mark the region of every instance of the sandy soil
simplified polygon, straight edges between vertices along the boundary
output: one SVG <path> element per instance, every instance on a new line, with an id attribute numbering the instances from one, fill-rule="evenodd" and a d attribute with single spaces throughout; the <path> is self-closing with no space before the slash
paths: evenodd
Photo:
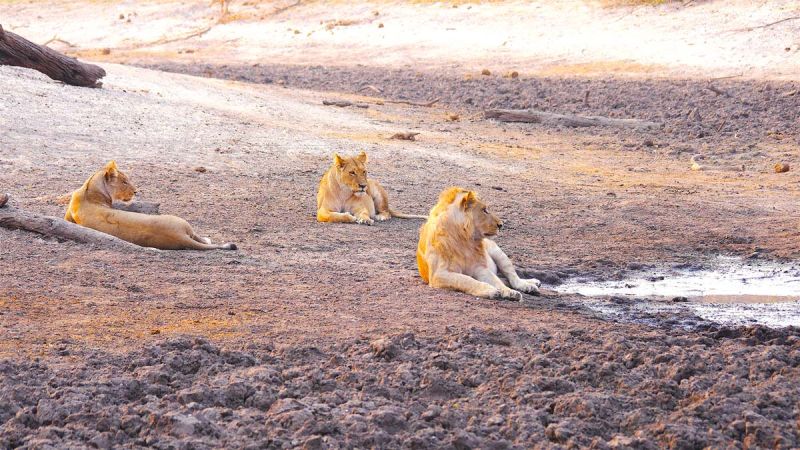
<path id="1" fill-rule="evenodd" d="M 237 242 L 240 252 L 121 253 L 0 229 L 0 447 L 48 448 L 65 446 L 190 448 L 255 446 L 473 448 L 583 447 L 610 448 L 797 447 L 800 443 L 796 382 L 800 360 L 800 333 L 797 329 L 727 328 L 690 316 L 655 315 L 612 322 L 583 307 L 580 297 L 550 293 L 518 303 L 482 300 L 425 287 L 416 273 L 414 257 L 419 221 L 395 220 L 373 226 L 318 224 L 314 219 L 316 185 L 333 152 L 369 151 L 371 175 L 385 184 L 397 209 L 416 214 L 428 210 L 440 190 L 453 184 L 477 189 L 508 226 L 497 240 L 523 271 L 552 285 L 574 274 L 613 279 L 648 265 L 701 266 L 720 253 L 780 260 L 800 257 L 799 172 L 772 173 L 775 161 L 797 162 L 797 97 L 793 81 L 721 80 L 715 85 L 729 93 L 717 95 L 692 80 L 581 79 L 526 75 L 515 81 L 492 76 L 458 81 L 452 71 L 438 68 L 418 75 L 397 67 L 341 68 L 177 62 L 169 69 L 273 84 L 258 84 L 166 73 L 110 64 L 103 90 L 64 87 L 30 71 L 0 66 L 0 187 L 13 193 L 13 205 L 57 216 L 64 212 L 56 197 L 78 187 L 97 167 L 114 158 L 139 186 L 142 199 L 161 202 L 161 212 L 182 216 L 213 240 Z M 645 134 L 490 123 L 476 115 L 483 105 L 513 106 L 518 90 L 531 105 L 561 111 L 656 119 L 666 127 Z M 431 109 L 386 103 L 353 92 L 378 80 L 386 98 L 443 99 Z M 369 102 L 369 109 L 321 106 L 327 97 Z M 704 154 L 709 170 L 689 171 L 689 155 Z M 397 131 L 420 131 L 416 142 L 387 139 Z M 152 54 L 137 63 L 168 67 Z M 22 5 L 11 18 L 31 16 Z M 458 121 L 447 120 L 448 111 L 461 114 Z"/>
<path id="2" fill-rule="evenodd" d="M 750 78 L 796 78 L 800 70 L 798 31 L 800 8 L 794 0 L 759 2 L 747 0 L 688 1 L 667 2 L 656 7 L 646 5 L 609 7 L 610 1 L 578 0 L 493 2 L 364 1 L 346 2 L 258 1 L 232 1 L 228 14 L 221 18 L 218 3 L 165 0 L 91 2 L 56 0 L 29 2 L 13 0 L 0 3 L 4 26 L 37 42 L 46 42 L 63 51 L 89 58 L 117 61 L 137 59 L 226 64 L 245 63 L 320 64 L 346 66 L 406 67 L 419 71 L 447 69 L 461 74 L 486 68 L 496 72 L 515 70 L 527 75 L 622 74 L 638 76 L 676 76 L 708 77 L 740 75 Z"/>

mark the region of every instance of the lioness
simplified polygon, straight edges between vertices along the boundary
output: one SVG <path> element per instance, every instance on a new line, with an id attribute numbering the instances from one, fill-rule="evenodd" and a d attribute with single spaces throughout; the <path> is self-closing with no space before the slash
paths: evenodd
<path id="1" fill-rule="evenodd" d="M 403 218 L 416 218 L 425 219 L 426 216 L 404 214 L 390 209 L 388 202 L 388 195 L 384 188 L 376 181 L 367 177 L 366 165 L 367 161 L 367 154 L 363 151 L 355 157 L 342 157 L 338 154 L 334 154 L 333 164 L 322 177 L 317 196 L 317 219 L 321 222 L 338 222 L 366 224 L 371 225 L 375 220 L 384 221 L 392 217 Z"/>
<path id="2" fill-rule="evenodd" d="M 230 243 L 215 245 L 207 238 L 198 236 L 187 221 L 178 217 L 169 215 L 149 215 L 112 209 L 112 200 L 130 201 L 138 191 L 125 173 L 119 171 L 116 163 L 112 160 L 102 169 L 94 174 L 77 190 L 72 193 L 65 216 L 65 220 L 112 235 L 124 240 L 141 246 L 167 250 L 191 249 L 196 250 L 212 250 L 216 249 L 237 250 L 237 245 Z"/>
<path id="3" fill-rule="evenodd" d="M 431 210 L 427 222 L 421 227 L 417 255 L 418 268 L 422 279 L 432 287 L 456 290 L 480 297 L 522 300 L 521 292 L 537 294 L 540 281 L 535 279 L 522 279 L 518 276 L 510 259 L 489 237 L 496 235 L 503 224 L 496 216 L 489 212 L 485 203 L 481 201 L 475 192 L 453 186 L 442 192 L 438 202 Z M 498 269 L 508 280 L 513 289 L 509 289 L 497 275 Z"/>

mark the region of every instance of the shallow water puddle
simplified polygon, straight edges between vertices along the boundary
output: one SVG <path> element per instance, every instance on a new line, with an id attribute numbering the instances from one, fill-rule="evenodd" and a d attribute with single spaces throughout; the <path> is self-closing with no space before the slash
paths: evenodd
<path id="1" fill-rule="evenodd" d="M 593 281 L 577 278 L 569 281 L 555 288 L 558 292 L 579 294 L 589 297 L 587 306 L 605 315 L 611 315 L 622 318 L 632 312 L 662 313 L 687 309 L 703 319 L 727 325 L 761 324 L 773 327 L 800 326 L 800 265 L 794 264 L 784 265 L 772 262 L 749 261 L 728 257 L 720 257 L 706 268 L 697 270 L 679 268 L 642 271 L 632 278 L 616 281 Z M 630 302 L 620 300 L 630 298 Z"/>

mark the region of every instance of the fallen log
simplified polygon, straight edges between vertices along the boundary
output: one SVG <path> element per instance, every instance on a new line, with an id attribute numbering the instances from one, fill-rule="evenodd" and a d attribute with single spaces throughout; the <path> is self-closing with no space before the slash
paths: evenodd
<path id="1" fill-rule="evenodd" d="M 102 247 L 118 250 L 140 250 L 144 248 L 104 233 L 69 222 L 60 218 L 42 215 L 10 207 L 0 207 L 0 227 L 15 230 L 23 230 L 39 234 L 47 237 L 96 245 Z"/>
<path id="2" fill-rule="evenodd" d="M 485 119 L 495 119 L 504 122 L 514 122 L 537 123 L 560 125 L 571 127 L 590 127 L 597 126 L 627 128 L 641 129 L 660 128 L 662 125 L 658 123 L 634 119 L 616 119 L 597 116 L 586 116 L 568 115 L 552 113 L 534 110 L 510 110 L 495 109 L 483 111 Z"/>
<path id="3" fill-rule="evenodd" d="M 52 79 L 76 86 L 87 87 L 99 87 L 103 84 L 97 80 L 106 76 L 105 70 L 98 66 L 81 62 L 74 58 L 69 57 L 47 47 L 35 44 L 16 34 L 4 30 L 0 24 L 0 65 L 7 65 L 23 67 L 36 70 L 43 73 Z"/>
<path id="4" fill-rule="evenodd" d="M 354 106 L 360 108 L 369 108 L 369 105 L 361 103 L 354 103 L 349 101 L 333 100 L 323 100 L 323 105 L 330 106 L 346 107 L 350 106 Z"/>
<path id="5" fill-rule="evenodd" d="M 416 136 L 420 134 L 419 132 L 399 132 L 390 136 L 389 139 L 400 140 L 405 140 L 414 141 L 416 140 Z"/>
<path id="6" fill-rule="evenodd" d="M 114 209 L 138 213 L 153 215 L 160 215 L 160 203 L 139 201 L 135 201 L 128 203 L 117 201 L 112 202 L 112 208 Z"/>

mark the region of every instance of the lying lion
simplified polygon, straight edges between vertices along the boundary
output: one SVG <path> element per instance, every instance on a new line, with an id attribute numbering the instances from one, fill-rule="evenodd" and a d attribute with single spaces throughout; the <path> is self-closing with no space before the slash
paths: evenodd
<path id="1" fill-rule="evenodd" d="M 136 188 L 125 173 L 119 171 L 115 162 L 111 161 L 101 170 L 92 175 L 80 188 L 72 193 L 67 209 L 65 220 L 112 235 L 124 240 L 141 246 L 167 250 L 191 249 L 196 250 L 212 250 L 216 249 L 237 250 L 236 244 L 213 245 L 208 238 L 198 236 L 187 221 L 178 217 L 169 215 L 149 215 L 112 209 L 112 200 L 130 201 L 136 193 Z"/>
<path id="2" fill-rule="evenodd" d="M 323 176 L 319 186 L 317 197 L 317 219 L 321 222 L 337 222 L 366 224 L 371 225 L 375 220 L 386 221 L 392 217 L 403 218 L 416 218 L 425 219 L 426 216 L 404 214 L 390 209 L 388 202 L 388 195 L 384 188 L 376 181 L 367 177 L 366 165 L 368 156 L 362 151 L 357 157 L 343 157 L 335 153 L 333 163 Z"/>
<path id="3" fill-rule="evenodd" d="M 427 221 L 421 229 L 417 253 L 418 268 L 421 276 L 431 287 L 458 290 L 478 297 L 522 300 L 521 292 L 537 294 L 540 283 L 537 279 L 522 279 L 518 276 L 510 259 L 489 237 L 496 235 L 503 223 L 489 212 L 485 203 L 479 199 L 475 192 L 456 187 L 452 187 L 442 192 L 437 205 L 432 208 Z M 508 280 L 513 289 L 509 289 L 497 275 L 498 269 Z"/>

